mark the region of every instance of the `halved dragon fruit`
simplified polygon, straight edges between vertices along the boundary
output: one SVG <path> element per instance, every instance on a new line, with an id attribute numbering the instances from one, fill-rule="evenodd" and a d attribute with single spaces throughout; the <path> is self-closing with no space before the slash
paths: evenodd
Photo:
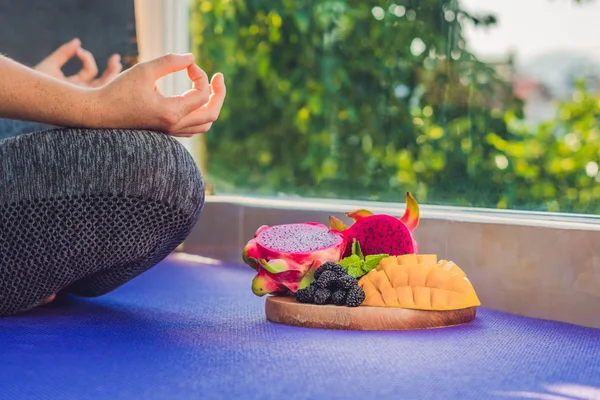
<path id="1" fill-rule="evenodd" d="M 392 256 L 417 253 L 418 249 L 417 243 L 412 234 L 418 225 L 420 219 L 418 203 L 408 191 L 406 197 L 406 209 L 404 214 L 400 219 L 386 214 L 376 214 L 364 209 L 345 214 L 356 222 L 348 228 L 342 221 L 332 216 L 329 219 L 330 228 L 343 234 L 347 242 L 347 246 L 342 257 L 347 257 L 351 255 L 353 239 L 357 240 L 364 255 L 385 254 Z"/>
<path id="2" fill-rule="evenodd" d="M 346 247 L 346 239 L 344 235 L 328 228 L 323 224 L 315 222 L 279 225 L 273 226 L 262 226 L 257 230 L 253 239 L 249 241 L 244 248 L 242 257 L 245 263 L 258 271 L 252 283 L 252 290 L 256 295 L 275 294 L 280 295 L 294 293 L 306 283 L 310 283 L 314 271 L 323 263 L 329 261 L 338 262 Z"/>

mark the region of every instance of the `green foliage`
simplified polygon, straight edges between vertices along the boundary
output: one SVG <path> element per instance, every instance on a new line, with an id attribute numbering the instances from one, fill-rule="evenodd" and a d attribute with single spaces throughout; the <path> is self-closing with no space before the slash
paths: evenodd
<path id="1" fill-rule="evenodd" d="M 348 274 L 358 279 L 369 272 L 377 266 L 383 258 L 389 257 L 389 254 L 377 254 L 364 256 L 361 249 L 358 241 L 354 238 L 352 245 L 352 251 L 351 255 L 341 260 L 339 264 L 348 270 Z"/>
<path id="2" fill-rule="evenodd" d="M 494 24 L 494 16 L 474 16 L 461 9 L 458 0 L 385 1 L 379 0 L 280 0 L 195 0 L 192 27 L 198 62 L 209 72 L 224 71 L 229 92 L 219 121 L 207 137 L 210 178 L 217 190 L 271 195 L 281 193 L 289 195 L 400 201 L 400 194 L 410 190 L 421 203 L 586 212 L 600 212 L 597 175 L 591 174 L 599 156 L 598 99 L 581 89 L 574 100 L 561 105 L 557 118 L 535 129 L 523 124 L 522 105 L 493 70 L 468 52 L 461 31 L 463 23 Z"/>
<path id="3" fill-rule="evenodd" d="M 497 153 L 495 157 L 505 169 L 496 169 L 493 179 L 500 185 L 505 185 L 499 206 L 506 207 L 532 208 L 542 210 L 588 213 L 600 213 L 600 176 L 598 172 L 600 160 L 600 97 L 589 93 L 583 83 L 579 83 L 572 99 L 559 104 L 556 118 L 543 124 L 533 133 L 516 118 L 508 113 L 506 118 L 509 129 L 517 135 L 516 139 L 509 141 L 502 140 L 492 135 L 488 137 L 489 142 L 494 145 Z"/>

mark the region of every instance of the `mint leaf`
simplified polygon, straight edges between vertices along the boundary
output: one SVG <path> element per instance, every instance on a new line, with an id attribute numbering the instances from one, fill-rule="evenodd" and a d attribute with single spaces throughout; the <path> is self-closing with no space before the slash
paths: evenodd
<path id="1" fill-rule="evenodd" d="M 341 265 L 348 270 L 348 274 L 358 279 L 360 276 L 364 275 L 363 270 L 364 261 L 360 256 L 356 254 L 357 243 L 356 240 L 353 244 L 353 253 L 352 255 L 341 260 L 339 263 Z M 360 247 L 358 247 L 358 251 L 360 252 Z"/>
<path id="2" fill-rule="evenodd" d="M 374 268 L 379 264 L 381 260 L 387 257 L 389 257 L 389 255 L 385 254 L 380 254 L 376 255 L 370 255 L 366 256 L 364 269 L 368 271 L 365 272 L 368 272 Z"/>
<path id="3" fill-rule="evenodd" d="M 364 275 L 363 269 L 359 266 L 353 266 L 348 269 L 349 276 L 350 275 L 357 279 Z"/>
<path id="4" fill-rule="evenodd" d="M 347 268 L 351 265 L 358 262 L 361 262 L 362 260 L 359 256 L 355 255 L 351 255 L 351 256 L 345 258 L 340 261 L 339 264 L 346 268 Z"/>
<path id="5" fill-rule="evenodd" d="M 368 255 L 364 257 L 357 241 L 354 240 L 352 250 L 353 254 L 350 256 L 343 259 L 338 263 L 347 269 L 349 274 L 357 279 L 374 269 L 379 264 L 381 260 L 390 256 L 386 254 Z"/>
<path id="6" fill-rule="evenodd" d="M 352 250 L 352 254 L 357 256 L 361 258 L 359 259 L 364 259 L 364 256 L 361 249 L 359 242 L 355 239 L 353 239 Z"/>
<path id="7" fill-rule="evenodd" d="M 376 255 L 370 255 L 366 256 L 365 260 L 362 267 L 363 273 L 366 274 L 368 273 L 379 265 L 380 261 L 389 256 L 386 254 L 380 254 Z"/>

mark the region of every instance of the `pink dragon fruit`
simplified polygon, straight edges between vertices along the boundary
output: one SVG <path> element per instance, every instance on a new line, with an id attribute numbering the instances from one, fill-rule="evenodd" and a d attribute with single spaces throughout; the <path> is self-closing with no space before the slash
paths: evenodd
<path id="1" fill-rule="evenodd" d="M 245 262 L 257 271 L 252 283 L 252 291 L 259 296 L 267 294 L 283 295 L 295 292 L 309 283 L 315 270 L 323 263 L 329 261 L 338 262 L 346 246 L 346 239 L 341 233 L 331 230 L 321 223 L 307 222 L 308 223 L 277 225 L 270 227 L 265 225 L 260 227 L 256 232 L 254 238 L 248 242 L 244 248 L 242 257 Z"/>
<path id="2" fill-rule="evenodd" d="M 364 255 L 381 254 L 387 254 L 393 256 L 416 253 L 418 252 L 417 241 L 413 238 L 412 233 L 419 223 L 419 207 L 417 202 L 408 191 L 406 197 L 406 209 L 404 215 L 400 218 L 384 214 L 374 214 L 367 210 L 359 210 L 345 214 L 356 222 L 348 228 L 342 221 L 332 216 L 329 219 L 330 229 L 338 231 L 346 237 L 347 246 L 342 257 L 351 256 L 353 239 L 357 240 Z"/>

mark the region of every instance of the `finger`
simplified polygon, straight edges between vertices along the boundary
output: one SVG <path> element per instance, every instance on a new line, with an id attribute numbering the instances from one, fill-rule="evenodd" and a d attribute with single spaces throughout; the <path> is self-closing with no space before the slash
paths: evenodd
<path id="1" fill-rule="evenodd" d="M 203 133 L 207 133 L 210 129 L 212 126 L 212 122 L 206 124 L 195 126 L 188 127 L 174 132 L 171 134 L 176 135 L 191 135 Z"/>
<path id="2" fill-rule="evenodd" d="M 176 125 L 172 131 L 179 131 L 189 127 L 198 126 L 213 122 L 217 120 L 219 116 L 226 94 L 226 88 L 224 82 L 223 74 L 218 73 L 213 78 L 211 84 L 213 92 L 209 97 L 208 102 L 200 108 L 182 118 Z"/>
<path id="3" fill-rule="evenodd" d="M 76 55 L 77 51 L 81 45 L 81 41 L 77 38 L 76 38 L 62 45 L 47 57 L 44 61 L 49 61 L 59 68 L 66 64 L 70 59 Z"/>
<path id="4" fill-rule="evenodd" d="M 188 76 L 193 83 L 193 88 L 200 90 L 205 89 L 210 86 L 208 77 L 205 71 L 195 64 L 191 64 L 187 69 Z"/>
<path id="5" fill-rule="evenodd" d="M 218 73 L 213 76 L 210 85 L 209 96 L 205 106 L 212 109 L 217 111 L 213 121 L 217 119 L 223 104 L 226 94 L 226 89 L 223 74 Z"/>
<path id="6" fill-rule="evenodd" d="M 79 48 L 76 54 L 82 64 L 82 68 L 77 75 L 83 82 L 89 82 L 93 80 L 97 76 L 98 72 L 98 68 L 96 62 L 92 53 L 82 48 Z"/>
<path id="7" fill-rule="evenodd" d="M 120 61 L 121 59 L 120 55 L 115 54 L 109 58 L 106 69 L 103 73 L 100 78 L 96 79 L 94 82 L 94 86 L 102 86 L 110 81 L 122 71 L 123 67 Z"/>
<path id="8" fill-rule="evenodd" d="M 189 78 L 193 81 L 193 88 L 185 93 L 179 98 L 175 98 L 175 101 L 179 102 L 183 109 L 183 115 L 189 114 L 206 104 L 208 102 L 210 95 L 210 86 L 208 77 L 205 71 L 193 64 L 187 69 Z"/>
<path id="9" fill-rule="evenodd" d="M 174 133 L 170 133 L 169 135 L 177 137 L 182 137 L 189 138 L 195 136 L 195 134 L 184 134 Z"/>
<path id="10" fill-rule="evenodd" d="M 141 65 L 143 69 L 147 70 L 154 79 L 158 79 L 166 75 L 183 70 L 193 64 L 194 60 L 193 54 L 168 54 L 161 57 L 142 63 Z"/>

